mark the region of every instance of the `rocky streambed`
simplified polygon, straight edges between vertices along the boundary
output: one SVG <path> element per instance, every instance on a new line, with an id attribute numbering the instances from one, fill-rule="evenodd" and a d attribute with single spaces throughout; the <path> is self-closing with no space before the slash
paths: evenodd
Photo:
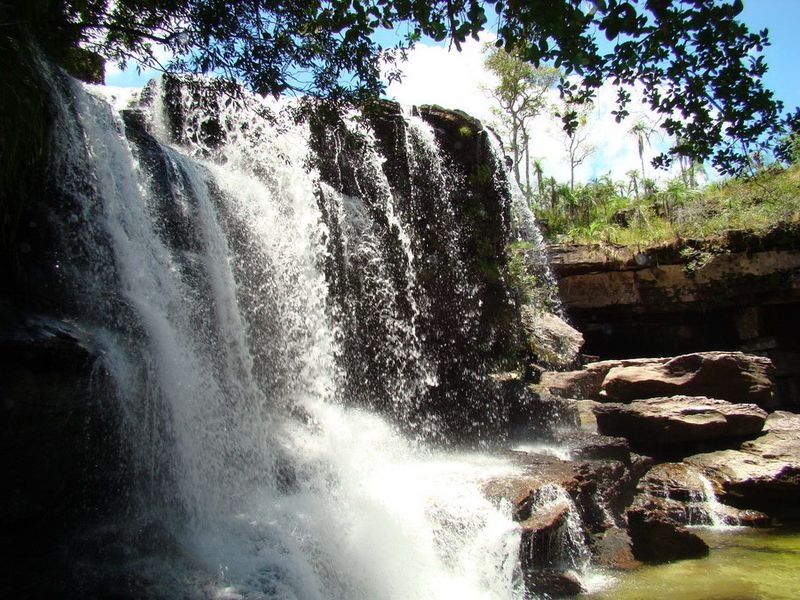
<path id="1" fill-rule="evenodd" d="M 531 593 L 557 598 L 586 592 L 585 578 L 589 565 L 612 571 L 708 556 L 710 547 L 699 526 L 764 528 L 788 525 L 800 518 L 800 415 L 774 406 L 774 369 L 768 358 L 736 352 L 701 352 L 669 358 L 596 361 L 571 371 L 546 371 L 533 389 L 550 407 L 559 402 L 559 425 L 544 433 L 540 431 L 535 444 L 522 442 L 509 451 L 509 458 L 521 467 L 517 474 L 487 483 L 486 492 L 493 499 L 509 501 L 522 532 L 521 563 Z"/>
<path id="2" fill-rule="evenodd" d="M 525 466 L 525 476 L 488 485 L 489 494 L 510 499 L 523 531 L 522 562 L 537 594 L 559 597 L 588 591 L 576 575 L 576 560 L 566 560 L 553 549 L 565 545 L 550 542 L 567 532 L 565 511 L 572 510 L 582 518 L 580 534 L 594 566 L 639 573 L 659 572 L 652 566 L 708 557 L 710 550 L 733 545 L 707 533 L 735 526 L 737 531 L 791 531 L 800 517 L 800 432 L 797 325 L 800 261 L 798 227 L 785 225 L 763 234 L 731 232 L 723 241 L 682 241 L 656 248 L 631 250 L 573 246 L 550 248 L 567 318 L 578 328 L 569 335 L 549 335 L 565 325 L 548 326 L 543 320 L 530 319 L 524 324 L 533 356 L 549 356 L 550 338 L 571 339 L 570 352 L 544 372 L 532 371 L 538 383 L 530 387 L 543 399 L 561 401 L 562 426 L 549 431 L 534 445 L 520 444 L 512 455 Z M 572 501 L 571 510 L 552 503 L 532 517 L 527 506 L 541 504 L 542 490 L 555 483 Z M 629 586 L 634 597 L 648 587 Z M 765 597 L 791 597 L 780 592 Z"/>

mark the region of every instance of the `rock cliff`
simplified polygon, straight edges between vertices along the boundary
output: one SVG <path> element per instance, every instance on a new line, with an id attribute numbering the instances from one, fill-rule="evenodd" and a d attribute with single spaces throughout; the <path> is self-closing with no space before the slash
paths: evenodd
<path id="1" fill-rule="evenodd" d="M 605 358 L 618 358 L 670 356 L 708 350 L 739 350 L 768 357 L 775 365 L 778 403 L 797 407 L 800 403 L 800 321 L 796 317 L 800 308 L 800 224 L 783 224 L 763 233 L 732 231 L 722 238 L 711 240 L 682 240 L 655 247 L 635 249 L 600 246 L 551 246 L 552 267 L 557 279 L 564 307 L 573 324 L 585 337 L 584 353 Z"/>

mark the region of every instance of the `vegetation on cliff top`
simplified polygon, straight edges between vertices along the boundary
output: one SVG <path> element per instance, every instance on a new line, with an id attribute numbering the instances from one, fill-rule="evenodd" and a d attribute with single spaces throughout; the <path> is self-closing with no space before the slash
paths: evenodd
<path id="1" fill-rule="evenodd" d="M 780 223 L 800 223 L 800 162 L 786 167 L 776 164 L 758 171 L 753 175 L 730 178 L 711 183 L 701 188 L 689 185 L 680 178 L 658 188 L 653 182 L 644 182 L 642 190 L 634 194 L 631 182 L 615 182 L 602 178 L 577 187 L 573 193 L 564 185 L 554 188 L 554 200 L 544 199 L 535 208 L 548 240 L 565 243 L 602 243 L 645 246 L 683 238 L 712 238 L 731 230 L 766 230 Z"/>
<path id="2" fill-rule="evenodd" d="M 29 56 L 33 47 L 40 47 L 48 57 L 84 79 L 99 80 L 104 60 L 158 67 L 172 72 L 209 73 L 240 82 L 261 95 L 294 92 L 319 94 L 343 101 L 362 100 L 380 95 L 388 79 L 398 77 L 397 62 L 411 45 L 425 37 L 449 41 L 456 46 L 492 26 L 499 46 L 533 66 L 550 65 L 564 73 L 559 86 L 566 108 L 561 115 L 566 131 L 574 133 L 580 125 L 581 106 L 593 98 L 598 88 L 609 80 L 619 87 L 615 117 L 627 118 L 632 86 L 637 83 L 644 103 L 663 117 L 659 125 L 675 143 L 653 162 L 662 165 L 688 158 L 711 161 L 722 173 L 734 173 L 748 165 L 754 148 L 773 148 L 785 130 L 797 130 L 800 114 L 782 116 L 783 106 L 761 82 L 767 67 L 760 52 L 769 41 L 766 31 L 751 32 L 737 18 L 743 8 L 741 0 L 651 0 L 636 2 L 617 0 L 529 0 L 525 2 L 494 0 L 325 0 L 222 2 L 218 0 L 11 0 L 0 0 L 0 69 L 7 93 L 0 100 L 0 112 L 6 122 L 0 131 L 4 167 L 0 175 L 0 247 L 12 245 L 21 207 L 37 192 L 19 188 L 15 181 L 27 172 L 40 172 L 46 135 L 25 136 L 26 123 L 39 123 L 44 134 L 48 126 L 47 108 Z M 383 47 L 375 36 L 388 31 L 397 37 L 392 48 Z M 16 81 L 28 78 L 27 88 Z"/>

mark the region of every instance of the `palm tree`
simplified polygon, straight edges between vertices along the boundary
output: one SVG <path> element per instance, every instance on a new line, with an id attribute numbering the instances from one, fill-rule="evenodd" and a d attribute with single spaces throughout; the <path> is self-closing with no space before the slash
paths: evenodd
<path id="1" fill-rule="evenodd" d="M 637 147 L 641 165 L 641 170 L 642 180 L 646 179 L 644 155 L 645 146 L 650 146 L 650 136 L 654 133 L 654 128 L 642 119 L 640 119 L 633 125 L 629 131 L 637 139 Z"/>
<path id="2" fill-rule="evenodd" d="M 639 198 L 639 174 L 636 170 L 632 170 L 626 173 L 630 179 L 629 191 L 631 190 L 634 192 L 635 198 L 638 202 Z"/>
<path id="3" fill-rule="evenodd" d="M 538 194 L 541 199 L 544 195 L 544 181 L 543 172 L 544 174 L 543 165 L 543 159 L 539 158 L 535 158 L 532 162 L 533 170 L 536 177 L 537 183 Z"/>

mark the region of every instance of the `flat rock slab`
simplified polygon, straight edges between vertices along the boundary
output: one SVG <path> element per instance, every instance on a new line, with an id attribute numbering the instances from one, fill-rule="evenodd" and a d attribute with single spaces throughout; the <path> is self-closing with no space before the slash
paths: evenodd
<path id="1" fill-rule="evenodd" d="M 771 402 L 773 394 L 775 370 L 769 358 L 736 352 L 704 352 L 678 356 L 665 361 L 661 358 L 649 363 L 614 367 L 610 369 L 602 382 L 600 395 L 613 402 L 628 402 L 633 400 L 675 395 L 706 396 L 738 403 L 753 403 L 763 406 Z"/>
<path id="2" fill-rule="evenodd" d="M 722 501 L 736 506 L 756 509 L 771 515 L 797 517 L 800 513 L 800 415 L 779 411 L 769 416 L 762 436 L 742 444 L 739 450 L 732 449 L 695 455 L 685 459 L 686 463 L 701 469 L 714 482 Z"/>
<path id="3" fill-rule="evenodd" d="M 683 444 L 731 439 L 744 439 L 756 437 L 763 428 L 767 415 L 765 411 L 753 404 L 735 404 L 719 399 L 681 395 L 634 401 L 629 404 L 613 403 L 595 405 L 594 411 L 597 422 L 598 432 L 604 435 L 625 437 L 635 446 L 650 448 L 675 448 Z"/>
<path id="4" fill-rule="evenodd" d="M 600 435 L 580 429 L 574 429 L 557 432 L 552 439 L 560 447 L 567 448 L 569 457 L 574 460 L 601 460 L 605 459 L 619 461 L 629 465 L 631 461 L 630 449 L 626 439 L 621 437 L 613 437 Z"/>

